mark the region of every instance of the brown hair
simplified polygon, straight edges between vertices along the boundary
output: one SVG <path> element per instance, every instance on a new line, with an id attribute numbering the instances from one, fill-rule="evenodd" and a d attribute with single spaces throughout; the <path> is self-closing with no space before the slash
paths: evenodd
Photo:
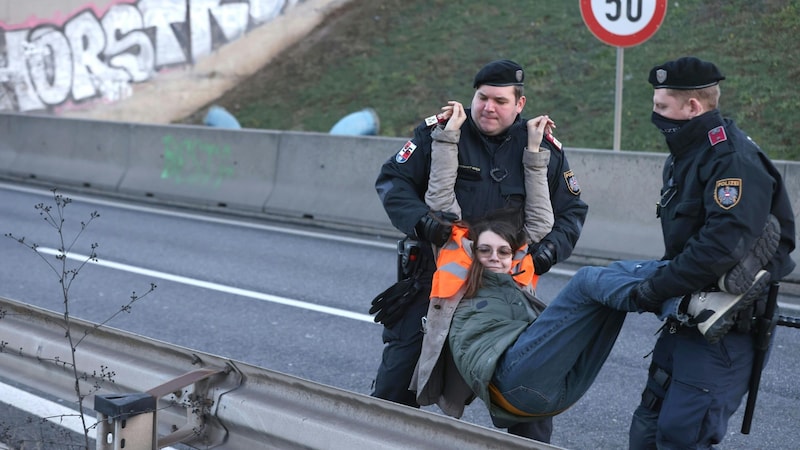
<path id="1" fill-rule="evenodd" d="M 520 98 L 524 96 L 524 87 L 520 85 L 519 85 L 514 86 L 514 88 L 515 98 L 518 102 Z"/>
<path id="2" fill-rule="evenodd" d="M 476 256 L 477 241 L 481 233 L 488 231 L 492 231 L 508 242 L 510 247 L 514 250 L 521 248 L 527 241 L 522 224 L 522 212 L 518 209 L 500 209 L 489 214 L 469 227 L 468 235 L 472 242 L 472 261 L 468 270 L 464 298 L 473 298 L 482 286 L 484 267 Z"/>

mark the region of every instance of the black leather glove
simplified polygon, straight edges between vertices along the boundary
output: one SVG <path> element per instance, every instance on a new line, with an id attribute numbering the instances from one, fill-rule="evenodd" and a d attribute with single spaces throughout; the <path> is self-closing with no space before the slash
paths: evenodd
<path id="1" fill-rule="evenodd" d="M 418 237 L 431 243 L 438 247 L 442 247 L 447 241 L 451 235 L 453 222 L 457 220 L 458 216 L 452 213 L 437 211 L 431 211 L 419 220 L 415 228 Z"/>
<path id="2" fill-rule="evenodd" d="M 650 280 L 644 280 L 633 289 L 630 294 L 634 303 L 640 310 L 648 312 L 660 312 L 663 303 L 665 299 L 659 298 L 653 290 L 652 283 Z"/>
<path id="3" fill-rule="evenodd" d="M 531 249 L 530 253 L 533 259 L 534 265 L 534 270 L 535 274 L 540 275 L 549 271 L 555 262 L 555 245 L 552 243 L 547 241 L 543 241 L 538 243 Z"/>
<path id="4" fill-rule="evenodd" d="M 413 277 L 402 280 L 396 283 L 381 293 L 372 300 L 371 307 L 368 314 L 375 314 L 374 323 L 382 323 L 385 327 L 390 328 L 400 320 L 410 305 L 415 299 L 420 290 L 420 285 Z"/>

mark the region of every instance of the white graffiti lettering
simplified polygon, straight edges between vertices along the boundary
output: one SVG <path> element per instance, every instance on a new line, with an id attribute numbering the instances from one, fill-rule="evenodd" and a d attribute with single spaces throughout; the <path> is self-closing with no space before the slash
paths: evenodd
<path id="1" fill-rule="evenodd" d="M 40 110 L 56 111 L 56 107 L 99 100 L 116 101 L 131 95 L 132 84 L 146 81 L 165 68 L 193 64 L 219 47 L 241 37 L 252 28 L 272 20 L 304 0 L 117 0 L 102 14 L 89 5 L 71 16 L 61 25 L 44 21 L 29 28 L 11 27 L 7 29 L 0 28 L 0 109 L 22 112 Z"/>
<path id="2" fill-rule="evenodd" d="M 195 62 L 198 58 L 211 53 L 215 42 L 222 44 L 239 37 L 243 34 L 247 26 L 249 3 L 232 3 L 222 4 L 217 0 L 193 0 L 191 4 L 191 39 L 192 57 Z"/>
<path id="3" fill-rule="evenodd" d="M 145 81 L 154 74 L 155 65 L 155 53 L 153 45 L 143 28 L 143 18 L 139 11 L 132 5 L 114 5 L 101 21 L 104 32 L 108 40 L 104 52 L 104 56 L 109 65 L 124 70 L 133 82 Z"/>
<path id="4" fill-rule="evenodd" d="M 52 26 L 44 26 L 31 31 L 29 38 L 28 49 L 26 53 L 30 74 L 31 81 L 40 99 L 46 104 L 60 104 L 69 97 L 71 85 L 70 75 L 72 71 L 72 56 L 69 44 L 65 36 Z"/>

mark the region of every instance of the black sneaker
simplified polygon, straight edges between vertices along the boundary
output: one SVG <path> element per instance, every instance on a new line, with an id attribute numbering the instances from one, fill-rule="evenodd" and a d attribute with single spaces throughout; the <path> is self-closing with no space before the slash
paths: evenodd
<path id="1" fill-rule="evenodd" d="M 712 344 L 717 342 L 733 327 L 736 313 L 747 308 L 757 299 L 764 294 L 771 278 L 769 272 L 761 270 L 756 273 L 753 281 L 747 289 L 738 295 L 724 292 L 703 292 L 691 295 L 687 308 L 687 313 L 693 317 L 693 321 L 702 335 Z"/>
<path id="2" fill-rule="evenodd" d="M 756 274 L 766 266 L 768 262 L 772 259 L 778 247 L 780 236 L 780 226 L 777 219 L 773 215 L 769 215 L 767 221 L 761 235 L 756 240 L 753 245 L 739 263 L 720 278 L 718 285 L 721 290 L 733 294 L 740 294 L 746 292 L 754 282 Z"/>

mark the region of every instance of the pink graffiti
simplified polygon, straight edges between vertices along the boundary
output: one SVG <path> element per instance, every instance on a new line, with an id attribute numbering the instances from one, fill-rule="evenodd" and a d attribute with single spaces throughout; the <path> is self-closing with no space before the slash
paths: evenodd
<path id="1" fill-rule="evenodd" d="M 0 28 L 8 31 L 20 29 L 34 28 L 35 26 L 46 23 L 60 27 L 67 21 L 82 11 L 89 10 L 93 12 L 96 17 L 102 17 L 113 5 L 125 3 L 135 4 L 138 0 L 113 0 L 107 6 L 99 7 L 91 3 L 81 7 L 77 8 L 72 12 L 65 15 L 57 11 L 50 17 L 46 19 L 40 18 L 34 15 L 22 22 L 14 24 L 10 24 L 0 21 Z"/>

